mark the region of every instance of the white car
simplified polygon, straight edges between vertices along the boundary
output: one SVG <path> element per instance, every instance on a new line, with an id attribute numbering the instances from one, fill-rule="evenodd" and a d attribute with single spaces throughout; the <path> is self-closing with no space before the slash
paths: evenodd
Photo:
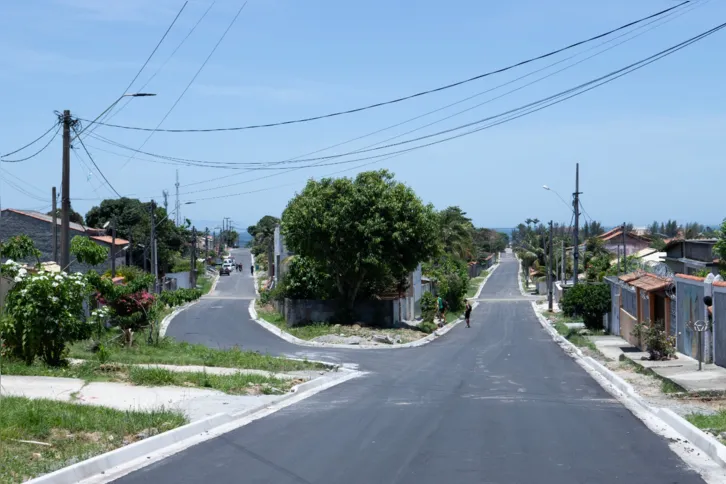
<path id="1" fill-rule="evenodd" d="M 222 270 L 219 275 L 227 274 L 225 275 L 231 275 L 231 272 L 235 271 L 234 270 L 234 266 L 230 263 L 229 262 L 225 262 L 222 266 Z"/>

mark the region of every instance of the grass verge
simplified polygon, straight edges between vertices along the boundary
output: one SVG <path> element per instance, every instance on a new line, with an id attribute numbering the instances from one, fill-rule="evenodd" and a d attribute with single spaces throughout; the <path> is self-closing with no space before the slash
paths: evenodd
<path id="1" fill-rule="evenodd" d="M 134 346 L 128 348 L 115 344 L 106 346 L 108 353 L 107 361 L 112 362 L 129 364 L 152 363 L 180 365 L 198 365 L 250 369 L 257 369 L 276 372 L 323 369 L 328 367 L 319 363 L 287 359 L 234 348 L 222 350 L 209 348 L 202 345 L 177 342 L 168 337 L 160 339 L 158 344 L 149 344 L 143 334 L 139 334 L 134 341 Z M 69 357 L 74 358 L 92 360 L 97 358 L 90 348 L 92 344 L 88 341 L 71 344 Z"/>
<path id="2" fill-rule="evenodd" d="M 21 482 L 122 446 L 124 441 L 134 441 L 136 434 L 149 429 L 155 429 L 161 433 L 187 423 L 185 417 L 179 412 L 160 410 L 148 412 L 125 412 L 102 407 L 44 400 L 32 400 L 20 397 L 2 397 L 2 417 L 0 421 L 0 482 Z M 52 444 L 49 446 L 18 442 L 18 440 L 36 441 Z"/>
<path id="3" fill-rule="evenodd" d="M 256 309 L 258 317 L 274 325 L 295 337 L 305 340 L 311 340 L 319 336 L 330 335 L 359 336 L 366 339 L 374 334 L 381 335 L 389 335 L 393 337 L 400 337 L 401 343 L 405 343 L 417 340 L 426 336 L 427 332 L 406 328 L 385 328 L 371 327 L 356 325 L 347 325 L 319 322 L 292 327 L 288 327 L 282 315 L 271 306 L 260 306 L 258 302 Z M 459 314 L 453 316 L 447 314 L 447 322 L 450 322 L 450 316 L 455 320 Z"/>
<path id="4" fill-rule="evenodd" d="M 598 351 L 595 345 L 587 336 L 580 334 L 579 329 L 570 329 L 562 322 L 555 322 L 554 326 L 557 332 L 577 347 L 583 348 L 587 348 L 593 351 Z M 595 335 L 602 334 L 601 330 L 600 332 L 592 332 L 591 334 Z"/>
<path id="5" fill-rule="evenodd" d="M 208 276 L 204 276 L 199 279 L 197 286 L 202 292 L 202 294 L 207 294 L 210 292 L 213 282 L 213 277 Z"/>
<path id="6" fill-rule="evenodd" d="M 469 282 L 469 286 L 466 295 L 466 299 L 471 298 L 475 296 L 480 284 L 484 281 L 488 273 L 489 272 L 485 270 L 481 272 L 479 277 L 472 278 Z"/>
<path id="7" fill-rule="evenodd" d="M 128 367 L 128 381 L 136 385 L 153 386 L 180 386 L 206 388 L 217 390 L 234 395 L 275 394 L 287 393 L 295 384 L 302 383 L 298 380 L 283 380 L 262 375 L 248 374 L 219 375 L 202 372 L 175 372 L 164 369 Z"/>
<path id="8" fill-rule="evenodd" d="M 721 410 L 716 413 L 711 415 L 701 414 L 690 414 L 685 417 L 692 424 L 701 429 L 713 429 L 717 434 L 726 430 L 726 410 Z"/>

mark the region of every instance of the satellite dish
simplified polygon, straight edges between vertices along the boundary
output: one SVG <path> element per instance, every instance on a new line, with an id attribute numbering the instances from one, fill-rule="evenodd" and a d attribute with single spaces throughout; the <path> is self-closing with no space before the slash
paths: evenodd
<path id="1" fill-rule="evenodd" d="M 110 222 L 108 221 L 104 223 L 102 228 L 105 229 L 109 226 Z"/>

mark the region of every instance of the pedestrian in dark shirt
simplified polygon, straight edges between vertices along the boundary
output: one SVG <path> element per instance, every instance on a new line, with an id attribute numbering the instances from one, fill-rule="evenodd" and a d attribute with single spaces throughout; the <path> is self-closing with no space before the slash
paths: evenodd
<path id="1" fill-rule="evenodd" d="M 250 271 L 251 275 L 254 275 L 254 265 L 251 265 L 250 267 Z"/>
<path id="2" fill-rule="evenodd" d="M 470 317 L 472 309 L 472 307 L 469 301 L 465 299 L 465 315 L 466 327 L 470 329 Z"/>

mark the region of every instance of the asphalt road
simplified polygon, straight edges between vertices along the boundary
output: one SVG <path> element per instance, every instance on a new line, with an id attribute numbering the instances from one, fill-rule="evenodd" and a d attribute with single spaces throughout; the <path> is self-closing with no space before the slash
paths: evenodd
<path id="1" fill-rule="evenodd" d="M 176 484 L 205 482 L 226 483 L 326 483 L 337 484 L 404 483 L 408 484 L 447 483 L 639 483 L 700 483 L 704 482 L 669 449 L 665 440 L 655 434 L 608 394 L 551 340 L 538 323 L 528 301 L 498 301 L 503 298 L 516 298 L 517 262 L 508 258 L 490 278 L 481 296 L 482 303 L 473 313 L 471 330 L 459 325 L 447 335 L 423 347 L 406 350 L 359 350 L 319 351 L 319 357 L 357 362 L 370 374 L 337 386 L 239 429 L 193 447 L 116 481 L 125 484 L 137 483 Z M 273 353 L 296 354 L 304 350 L 284 342 L 274 344 L 239 316 L 235 300 L 216 300 L 223 308 L 216 316 L 187 323 L 187 336 L 221 347 L 225 335 L 251 349 L 269 348 Z"/>

